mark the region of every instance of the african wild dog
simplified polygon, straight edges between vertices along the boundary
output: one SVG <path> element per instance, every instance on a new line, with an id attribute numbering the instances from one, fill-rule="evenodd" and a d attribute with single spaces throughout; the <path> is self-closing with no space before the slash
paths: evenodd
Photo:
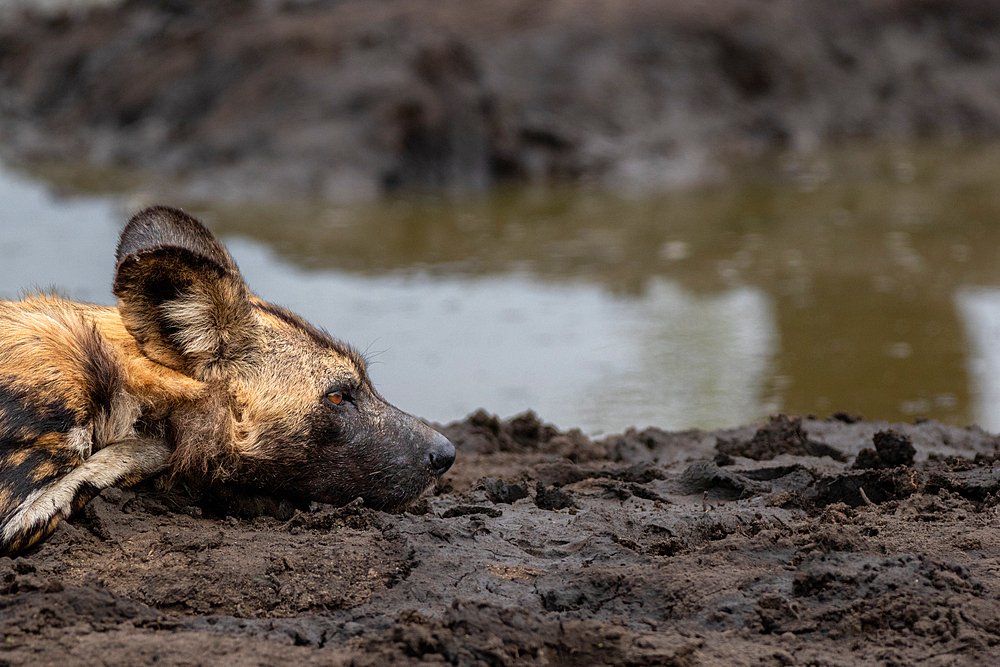
<path id="1" fill-rule="evenodd" d="M 249 291 L 228 251 L 199 222 L 178 210 L 156 206 L 134 215 L 120 237 L 114 286 L 118 308 L 82 304 L 51 296 L 31 296 L 19 302 L 0 302 L 0 553 L 12 553 L 35 544 L 105 487 L 130 485 L 161 473 L 165 484 L 193 485 L 219 500 L 259 508 L 275 503 L 299 505 L 313 500 L 342 504 L 361 496 L 368 506 L 390 510 L 407 505 L 452 464 L 456 450 L 448 440 L 421 421 L 389 405 L 373 388 L 360 355 L 290 312 L 259 299 Z"/>

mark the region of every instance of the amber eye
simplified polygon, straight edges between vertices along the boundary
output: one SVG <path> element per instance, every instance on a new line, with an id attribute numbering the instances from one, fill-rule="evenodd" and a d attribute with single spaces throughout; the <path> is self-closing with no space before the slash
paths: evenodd
<path id="1" fill-rule="evenodd" d="M 343 401 L 344 397 L 343 392 L 339 391 L 335 391 L 327 394 L 326 398 L 335 405 L 340 405 Z"/>

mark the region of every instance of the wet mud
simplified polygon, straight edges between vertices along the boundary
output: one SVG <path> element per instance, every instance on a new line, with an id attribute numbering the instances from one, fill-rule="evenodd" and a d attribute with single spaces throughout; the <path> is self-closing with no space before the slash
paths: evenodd
<path id="1" fill-rule="evenodd" d="M 784 419 L 717 432 L 632 431 L 596 442 L 575 431 L 560 432 L 530 414 L 504 421 L 481 412 L 442 429 L 459 445 L 459 460 L 447 475 L 406 513 L 386 515 L 355 503 L 342 508 L 318 505 L 289 519 L 216 517 L 212 508 L 180 503 L 148 489 L 106 491 L 37 550 L 22 557 L 0 559 L 0 664 L 233 665 L 982 665 L 1000 661 L 1000 473 L 997 437 L 975 428 L 840 420 Z M 802 441 L 830 449 L 801 448 Z"/>

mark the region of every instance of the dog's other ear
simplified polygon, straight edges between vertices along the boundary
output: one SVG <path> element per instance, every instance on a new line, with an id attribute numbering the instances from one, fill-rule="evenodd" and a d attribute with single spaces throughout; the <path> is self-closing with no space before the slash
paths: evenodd
<path id="1" fill-rule="evenodd" d="M 123 230 L 116 255 L 117 265 L 114 289 L 124 325 L 148 358 L 199 379 L 207 380 L 227 362 L 240 358 L 249 344 L 254 321 L 249 291 L 235 263 L 225 248 L 201 223 L 181 211 L 165 207 L 151 207 L 134 215 Z"/>

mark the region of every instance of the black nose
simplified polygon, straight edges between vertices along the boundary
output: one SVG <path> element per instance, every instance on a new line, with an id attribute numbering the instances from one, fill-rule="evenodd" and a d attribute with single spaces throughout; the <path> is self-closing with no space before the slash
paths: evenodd
<path id="1" fill-rule="evenodd" d="M 429 463 L 436 476 L 440 476 L 450 468 L 454 462 L 456 453 L 454 445 L 449 440 L 439 433 L 435 432 L 428 454 Z"/>

